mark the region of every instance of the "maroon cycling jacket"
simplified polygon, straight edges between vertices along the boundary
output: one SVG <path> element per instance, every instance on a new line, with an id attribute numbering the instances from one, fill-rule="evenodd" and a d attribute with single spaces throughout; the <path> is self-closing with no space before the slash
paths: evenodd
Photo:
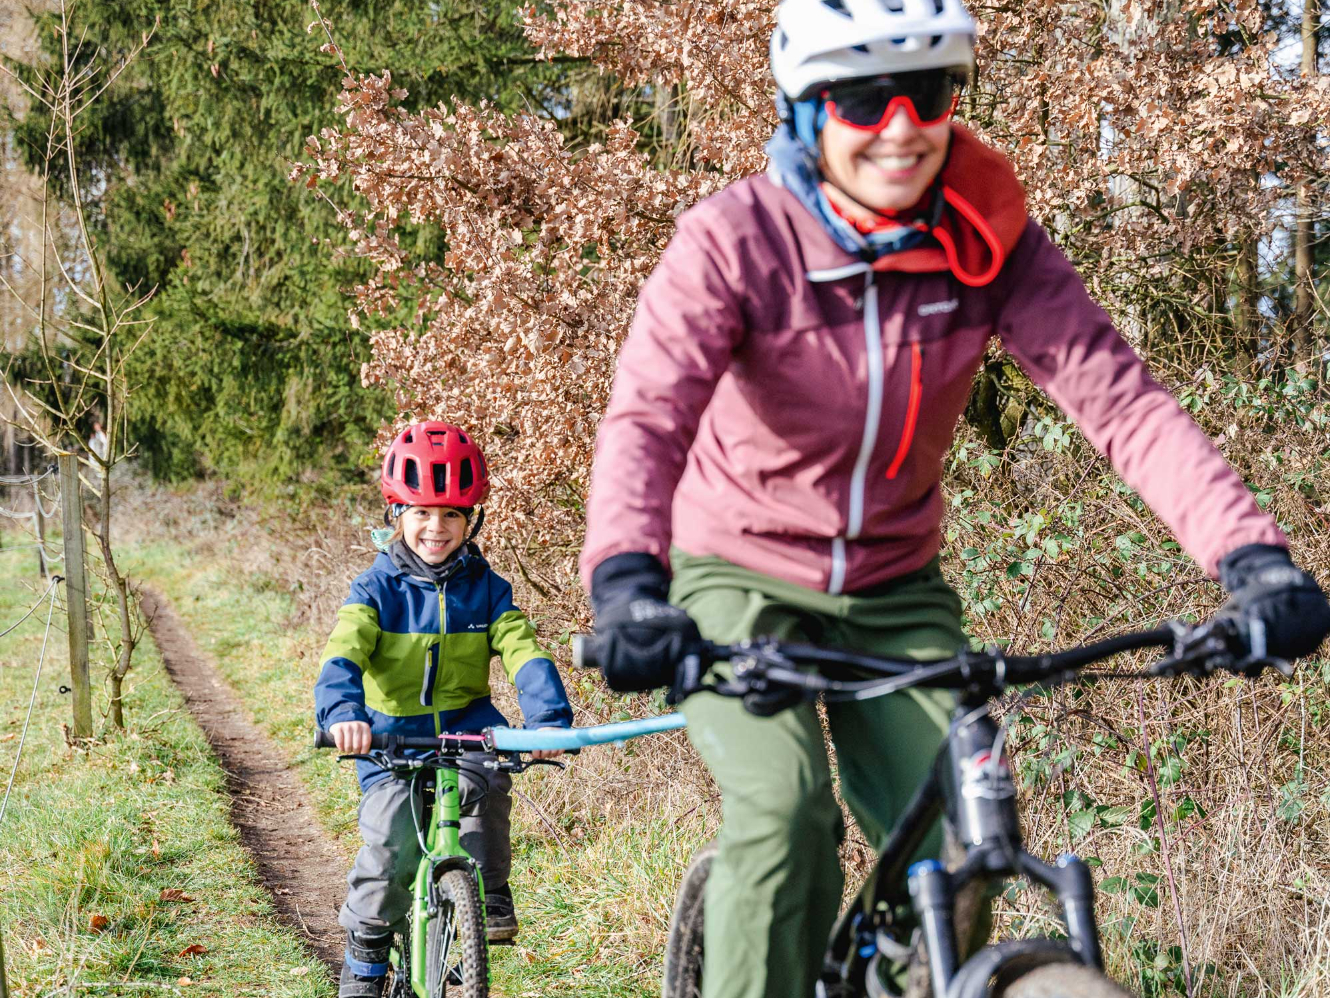
<path id="1" fill-rule="evenodd" d="M 1056 401 L 1213 577 L 1222 556 L 1245 543 L 1287 544 L 1283 535 L 1196 424 L 1151 376 L 1042 227 L 1026 217 L 1019 185 L 1005 159 L 954 126 L 952 153 L 942 177 L 949 209 L 935 244 L 865 264 L 838 246 L 797 198 L 763 175 L 738 182 L 681 215 L 675 236 L 642 291 L 632 329 L 622 348 L 610 404 L 599 429 L 581 567 L 585 584 L 603 559 L 622 552 L 648 552 L 667 564 L 671 542 L 693 555 L 717 555 L 744 567 L 829 593 L 857 592 L 919 568 L 940 551 L 943 461 L 990 338 L 996 335 L 1034 381 Z"/>

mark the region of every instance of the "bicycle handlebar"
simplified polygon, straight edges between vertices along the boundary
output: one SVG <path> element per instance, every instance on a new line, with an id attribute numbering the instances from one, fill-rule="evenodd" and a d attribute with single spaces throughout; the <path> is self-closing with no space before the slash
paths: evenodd
<path id="1" fill-rule="evenodd" d="M 465 752 L 475 752 L 484 753 L 492 750 L 486 739 L 486 735 L 482 733 L 420 737 L 385 734 L 373 734 L 371 738 L 371 749 L 392 752 L 400 750 L 443 750 L 458 754 Z M 336 742 L 329 731 L 315 730 L 314 745 L 316 749 L 336 748 Z"/>
<path id="2" fill-rule="evenodd" d="M 685 722 L 682 714 L 672 713 L 636 720 L 610 723 L 581 728 L 518 729 L 498 727 L 471 734 L 444 735 L 435 737 L 415 737 L 374 734 L 371 738 L 371 749 L 392 752 L 403 750 L 439 751 L 451 755 L 470 753 L 518 753 L 556 750 L 574 753 L 585 747 L 622 742 L 640 736 L 684 728 Z M 330 732 L 320 730 L 315 732 L 314 748 L 320 749 L 337 747 Z"/>
<path id="3" fill-rule="evenodd" d="M 1253 676 L 1267 665 L 1291 676 L 1289 663 L 1267 657 L 1249 624 L 1226 617 L 1196 626 L 1174 621 L 1156 629 L 1125 634 L 1061 652 L 1032 656 L 1012 656 L 996 649 L 979 652 L 963 651 L 951 659 L 932 662 L 893 659 L 760 638 L 726 646 L 703 641 L 680 663 L 671 702 L 703 690 L 745 698 L 782 689 L 837 699 L 861 699 L 918 687 L 1001 691 L 1008 687 L 1065 678 L 1087 666 L 1125 652 L 1151 648 L 1170 649 L 1170 654 L 1150 668 L 1145 676 L 1205 675 L 1221 669 Z M 603 644 L 595 634 L 573 636 L 573 661 L 580 668 L 603 668 Z M 848 680 L 830 678 L 815 669 L 830 666 L 874 674 L 876 678 Z M 706 676 L 717 661 L 731 661 L 734 675 L 724 680 Z"/>

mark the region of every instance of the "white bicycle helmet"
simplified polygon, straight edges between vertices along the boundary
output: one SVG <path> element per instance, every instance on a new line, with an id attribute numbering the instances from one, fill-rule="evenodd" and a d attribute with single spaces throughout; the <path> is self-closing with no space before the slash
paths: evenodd
<path id="1" fill-rule="evenodd" d="M 975 62 L 974 47 L 975 24 L 960 0 L 781 0 L 771 46 L 771 68 L 780 90 L 792 101 L 806 100 L 819 88 L 835 82 L 901 72 L 956 67 L 972 70 Z"/>

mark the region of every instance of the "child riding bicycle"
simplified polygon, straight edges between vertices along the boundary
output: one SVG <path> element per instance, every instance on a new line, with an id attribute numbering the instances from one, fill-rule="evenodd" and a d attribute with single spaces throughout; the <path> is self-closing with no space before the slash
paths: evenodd
<path id="1" fill-rule="evenodd" d="M 490 657 L 500 655 L 508 677 L 518 688 L 519 702 L 527 727 L 569 727 L 572 711 L 551 656 L 538 644 L 533 626 L 513 602 L 511 585 L 491 569 L 473 542 L 484 521 L 483 503 L 489 488 L 488 469 L 477 443 L 459 427 L 433 421 L 412 424 L 399 434 L 384 457 L 380 480 L 392 534 L 371 567 L 355 579 L 326 647 L 315 693 L 317 726 L 331 732 L 340 752 L 367 753 L 372 733 L 419 736 L 478 731 L 508 723 L 490 701 Z M 383 993 L 392 932 L 401 931 L 411 898 L 411 881 L 420 859 L 409 785 L 363 759 L 356 765 L 363 793 L 358 822 L 364 842 L 348 878 L 348 895 L 338 920 L 347 933 L 347 950 L 340 978 L 339 998 L 377 998 Z M 510 776 L 464 761 L 460 767 L 463 813 L 460 842 L 479 867 L 485 885 L 487 938 L 500 943 L 516 937 L 518 926 L 510 888 Z M 550 758 L 559 752 L 535 752 L 537 758 Z"/>
<path id="2" fill-rule="evenodd" d="M 604 674 L 615 689 L 670 686 L 680 657 L 702 636 L 724 644 L 757 635 L 843 645 L 894 658 L 946 659 L 962 644 L 961 602 L 939 573 L 942 467 L 975 375 L 995 335 L 1232 596 L 1228 611 L 1260 624 L 1272 655 L 1289 659 L 1313 651 L 1330 629 L 1330 608 L 1315 581 L 1291 563 L 1284 536 L 1196 425 L 1149 373 L 1026 206 L 1013 166 L 954 120 L 961 92 L 975 70 L 974 23 L 959 0 L 782 0 L 770 51 L 781 121 L 768 147 L 770 171 L 735 183 L 680 216 L 673 240 L 642 291 L 598 438 L 581 568 L 607 649 Z M 683 702 L 690 737 L 722 790 L 723 822 L 705 899 L 704 998 L 809 998 L 842 891 L 836 848 L 843 834 L 819 717 L 809 702 L 760 718 L 736 702 L 700 692 Z M 869 840 L 879 846 L 946 733 L 947 703 L 938 696 L 915 695 L 827 705 L 844 796 Z"/>

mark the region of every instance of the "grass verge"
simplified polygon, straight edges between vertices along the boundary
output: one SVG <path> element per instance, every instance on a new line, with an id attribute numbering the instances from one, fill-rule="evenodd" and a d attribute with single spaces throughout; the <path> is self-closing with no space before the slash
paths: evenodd
<path id="1" fill-rule="evenodd" d="M 67 746 L 63 729 L 70 716 L 70 697 L 59 692 L 69 677 L 63 599 L 55 609 L 28 733 L 0 833 L 0 884 L 5 896 L 0 918 L 12 996 L 161 994 L 322 998 L 334 993 L 322 967 L 292 933 L 278 924 L 229 819 L 223 774 L 173 686 L 150 639 L 140 646 L 127 686 L 127 731 L 105 731 L 104 646 L 94 648 L 92 666 L 97 740 L 84 750 Z M 14 763 L 41 653 L 47 604 L 0 644 L 0 781 L 7 782 Z M 22 615 L 42 593 L 32 550 L 10 548 L 19 539 L 11 533 L 0 551 L 0 631 Z"/>

